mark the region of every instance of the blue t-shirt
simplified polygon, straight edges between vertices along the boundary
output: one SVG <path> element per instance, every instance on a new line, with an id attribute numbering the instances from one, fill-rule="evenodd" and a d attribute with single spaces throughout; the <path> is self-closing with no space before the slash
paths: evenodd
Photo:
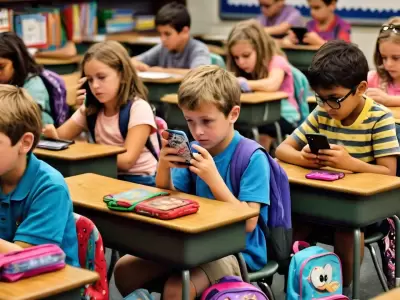
<path id="1" fill-rule="evenodd" d="M 240 191 L 238 196 L 234 195 L 241 201 L 252 202 L 256 202 L 261 204 L 260 215 L 267 224 L 268 218 L 268 206 L 270 203 L 270 187 L 269 183 L 270 179 L 270 167 L 266 156 L 262 151 L 258 150 L 251 157 L 250 162 L 241 179 L 240 184 Z M 266 239 L 261 229 L 258 225 L 253 232 L 247 233 L 246 244 L 246 250 L 242 253 L 249 269 L 256 272 L 267 264 L 266 250 Z M 215 198 L 208 186 L 201 178 L 190 173 L 189 169 L 181 168 L 172 169 L 172 180 L 175 188 L 183 192 L 197 195 L 204 198 L 215 199 Z M 234 137 L 226 149 L 218 155 L 214 156 L 214 160 L 219 173 L 224 180 L 228 188 L 232 191 L 232 187 L 230 177 L 230 164 L 232 156 L 242 136 L 235 130 Z M 194 186 L 194 179 L 196 182 Z"/>
<path id="2" fill-rule="evenodd" d="M 66 253 L 66 263 L 73 266 L 79 267 L 78 252 L 78 247 L 76 227 L 73 215 L 73 208 L 69 193 L 68 188 L 62 175 L 56 170 L 43 161 L 39 160 L 32 153 L 28 157 L 27 167 L 16 188 L 10 194 L 4 194 L 0 187 L 0 238 L 10 242 L 19 241 L 34 245 L 37 245 L 49 243 L 58 245 Z"/>

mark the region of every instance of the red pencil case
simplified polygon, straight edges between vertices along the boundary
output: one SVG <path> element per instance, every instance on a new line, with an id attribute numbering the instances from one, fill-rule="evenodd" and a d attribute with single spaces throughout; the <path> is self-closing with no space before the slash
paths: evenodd
<path id="1" fill-rule="evenodd" d="M 186 215 L 193 214 L 197 212 L 199 208 L 199 204 L 193 200 L 185 199 L 177 197 L 169 196 L 162 196 L 143 201 L 136 205 L 134 211 L 139 214 L 145 215 L 165 220 L 178 218 Z"/>

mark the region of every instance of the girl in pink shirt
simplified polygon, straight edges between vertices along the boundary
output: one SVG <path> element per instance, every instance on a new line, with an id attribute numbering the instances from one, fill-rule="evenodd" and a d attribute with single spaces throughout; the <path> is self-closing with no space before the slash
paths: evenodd
<path id="1" fill-rule="evenodd" d="M 227 68 L 237 76 L 243 92 L 250 92 L 254 91 L 271 92 L 282 91 L 288 93 L 288 98 L 281 101 L 281 118 L 279 123 L 283 136 L 291 133 L 297 126 L 300 119 L 300 114 L 299 107 L 294 95 L 294 81 L 291 66 L 282 52 L 271 37 L 263 30 L 259 23 L 253 20 L 247 20 L 239 23 L 234 27 L 229 35 L 228 40 Z M 259 143 L 266 149 L 269 150 L 271 144 L 276 135 L 275 124 L 259 127 L 260 137 Z"/>
<path id="2" fill-rule="evenodd" d="M 77 110 L 70 119 L 57 129 L 52 125 L 46 126 L 43 133 L 49 137 L 73 140 L 84 130 L 88 129 L 88 121 L 91 115 L 95 114 L 94 138 L 97 143 L 124 147 L 127 151 L 117 156 L 117 163 L 120 179 L 147 185 L 154 185 L 157 160 L 145 146 L 146 142 L 151 143 L 154 147 L 158 146 L 156 133 L 157 129 L 152 109 L 146 99 L 147 91 L 137 74 L 124 47 L 116 41 L 107 41 L 93 45 L 85 54 L 82 63 L 83 77 L 87 79 L 86 103 Z M 120 131 L 119 122 L 120 109 L 130 101 L 132 101 L 126 138 L 124 139 Z"/>
<path id="3" fill-rule="evenodd" d="M 400 17 L 394 17 L 388 21 L 388 23 L 383 25 L 377 40 L 374 56 L 376 71 L 370 71 L 368 75 L 368 85 L 369 87 L 366 93 L 367 95 L 377 102 L 387 106 L 400 106 Z"/>

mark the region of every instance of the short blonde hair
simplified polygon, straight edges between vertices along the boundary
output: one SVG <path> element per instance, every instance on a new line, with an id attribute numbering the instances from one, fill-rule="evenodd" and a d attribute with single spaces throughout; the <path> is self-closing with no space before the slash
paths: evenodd
<path id="1" fill-rule="evenodd" d="M 231 73 L 217 66 L 211 65 L 207 66 L 200 66 L 190 71 L 183 79 L 178 91 L 178 101 L 179 107 L 184 107 L 194 111 L 200 105 L 204 103 L 210 103 L 215 105 L 226 116 L 228 116 L 234 106 L 240 106 L 240 98 L 241 92 L 239 84 L 235 76 Z"/>
<path id="2" fill-rule="evenodd" d="M 38 104 L 35 102 L 25 89 L 10 85 L 0 84 L 0 132 L 6 135 L 10 138 L 13 147 L 21 138 L 25 133 L 29 132 L 34 135 L 34 141 L 30 152 L 35 148 L 40 138 L 42 128 L 41 111 Z"/>

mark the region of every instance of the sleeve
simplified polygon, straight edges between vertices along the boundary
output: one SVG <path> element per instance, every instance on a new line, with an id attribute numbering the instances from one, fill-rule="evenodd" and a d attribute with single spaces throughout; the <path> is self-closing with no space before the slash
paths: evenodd
<path id="1" fill-rule="evenodd" d="M 194 188 L 195 186 L 195 178 L 188 168 L 175 168 L 171 170 L 171 179 L 175 188 L 176 189 L 182 192 L 190 194 L 195 194 Z"/>
<path id="2" fill-rule="evenodd" d="M 190 68 L 195 68 L 202 65 L 210 65 L 211 63 L 211 58 L 210 53 L 206 45 L 204 45 L 200 44 L 199 46 L 195 48 L 191 56 L 190 63 Z"/>
<path id="3" fill-rule="evenodd" d="M 77 109 L 71 117 L 72 120 L 79 126 L 87 129 L 87 124 L 85 112 L 86 109 L 84 105 L 83 105 L 78 109 Z"/>
<path id="4" fill-rule="evenodd" d="M 25 82 L 24 86 L 23 86 L 28 92 L 35 102 L 39 104 L 42 110 L 48 110 L 49 107 L 50 109 L 50 101 L 48 92 L 42 80 L 39 76 L 34 76 Z"/>
<path id="5" fill-rule="evenodd" d="M 373 70 L 368 72 L 368 87 L 371 88 L 379 88 L 379 78 L 378 74 L 376 70 Z"/>
<path id="6" fill-rule="evenodd" d="M 152 128 L 152 133 L 156 132 L 157 129 L 153 112 L 149 104 L 149 103 L 142 99 L 136 99 L 132 105 L 130 112 L 130 116 L 129 120 L 128 129 L 138 125 L 144 125 L 142 124 L 150 125 Z"/>
<path id="7" fill-rule="evenodd" d="M 137 56 L 136 57 L 137 60 L 142 62 L 150 66 L 159 66 L 159 58 L 161 53 L 162 45 L 160 44 L 158 44 L 147 51 Z"/>
<path id="8" fill-rule="evenodd" d="M 337 38 L 347 42 L 350 42 L 351 40 L 351 25 L 347 23 L 344 23 L 339 29 L 338 35 Z"/>
<path id="9" fill-rule="evenodd" d="M 271 60 L 269 64 L 268 70 L 270 71 L 274 69 L 280 69 L 284 70 L 287 75 L 290 71 L 291 73 L 290 65 L 286 58 L 280 55 L 274 55 Z"/>
<path id="10" fill-rule="evenodd" d="M 302 148 L 308 143 L 305 134 L 315 133 L 319 133 L 319 128 L 318 117 L 319 107 L 316 107 L 309 115 L 305 121 L 291 134 L 291 137 L 296 141 L 300 148 Z"/>
<path id="11" fill-rule="evenodd" d="M 391 112 L 388 112 L 384 115 L 377 121 L 372 130 L 372 145 L 375 159 L 376 158 L 400 154 L 399 144 L 396 133 L 395 121 Z"/>
<path id="12" fill-rule="evenodd" d="M 63 239 L 69 215 L 72 210 L 72 201 L 71 201 L 66 187 L 59 184 L 55 185 L 49 186 L 36 195 L 28 210 L 27 216 L 20 225 L 17 230 L 13 241 L 19 241 L 35 245 L 48 243 L 60 245 Z"/>
<path id="13" fill-rule="evenodd" d="M 265 154 L 261 150 L 257 150 L 252 156 L 248 166 L 244 172 L 241 179 L 240 184 L 240 190 L 238 198 L 240 201 L 251 202 L 255 202 L 266 205 L 270 205 L 270 185 L 268 184 L 270 180 L 270 168 L 268 160 Z"/>
<path id="14" fill-rule="evenodd" d="M 304 23 L 303 18 L 300 12 L 296 9 L 289 15 L 285 21 L 289 23 L 292 27 L 300 27 L 304 26 Z"/>

